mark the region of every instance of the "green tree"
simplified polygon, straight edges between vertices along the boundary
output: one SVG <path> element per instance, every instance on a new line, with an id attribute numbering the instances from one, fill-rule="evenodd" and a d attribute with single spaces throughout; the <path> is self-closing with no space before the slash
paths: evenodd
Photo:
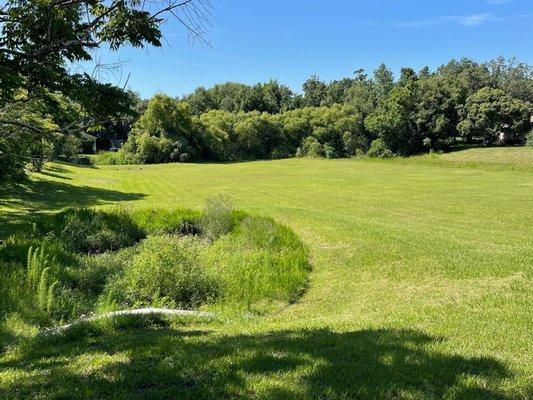
<path id="1" fill-rule="evenodd" d="M 238 159 L 238 140 L 235 128 L 238 118 L 236 114 L 221 110 L 212 110 L 199 116 L 198 121 L 206 148 L 205 158 L 213 160 L 224 161 L 234 160 Z"/>
<path id="2" fill-rule="evenodd" d="M 441 77 L 424 74 L 417 82 L 418 98 L 417 108 L 415 117 L 416 127 L 419 133 L 419 137 L 423 137 L 425 147 L 432 149 L 443 149 L 453 142 L 457 132 L 456 127 L 459 120 L 457 109 L 454 99 L 444 81 Z"/>
<path id="3" fill-rule="evenodd" d="M 53 97 L 57 92 L 81 106 L 85 118 L 77 122 L 76 126 L 64 125 L 59 119 L 53 128 L 54 133 L 71 134 L 99 124 L 116 116 L 133 113 L 131 96 L 121 88 L 101 82 L 89 74 L 72 73 L 72 63 L 93 61 L 94 50 L 105 43 L 114 51 L 124 46 L 142 47 L 146 45 L 161 46 L 161 24 L 165 16 L 176 16 L 186 27 L 191 34 L 202 40 L 202 24 L 204 20 L 206 3 L 201 0 L 194 0 L 181 3 L 170 3 L 148 12 L 143 3 L 136 0 L 80 0 L 76 1 L 60 0 L 5 0 L 0 7 L 0 110 L 0 134 L 5 142 L 13 139 L 10 127 L 22 125 L 20 119 L 10 119 L 10 103 L 25 102 L 39 102 L 48 106 L 53 102 Z M 32 130 L 34 134 L 26 138 L 37 145 L 43 137 L 51 134 L 50 128 L 32 122 L 32 126 L 25 126 L 26 131 Z M 181 18 L 180 13 L 192 15 L 191 19 Z M 48 115 L 43 112 L 42 119 L 47 119 Z"/>
<path id="4" fill-rule="evenodd" d="M 515 98 L 532 103 L 533 103 L 533 66 L 520 62 L 515 57 L 507 60 L 502 57 L 496 59 L 485 63 L 485 67 L 487 68 L 495 86 Z"/>
<path id="5" fill-rule="evenodd" d="M 309 79 L 305 81 L 302 87 L 304 94 L 304 104 L 309 107 L 317 107 L 321 106 L 326 99 L 327 95 L 327 84 L 321 81 L 317 75 L 312 75 Z"/>
<path id="6" fill-rule="evenodd" d="M 339 80 L 335 80 L 331 82 L 327 85 L 326 96 L 324 101 L 324 105 L 331 106 L 337 104 L 343 104 L 347 102 L 347 95 L 349 91 L 353 86 L 355 82 L 355 80 L 351 78 L 344 78 Z"/>
<path id="7" fill-rule="evenodd" d="M 377 95 L 379 99 L 383 99 L 387 97 L 394 86 L 394 79 L 392 71 L 383 63 L 381 63 L 374 72 L 373 76 L 373 80 L 376 90 Z"/>
<path id="8" fill-rule="evenodd" d="M 447 87 L 451 94 L 456 105 L 461 108 L 465 103 L 467 98 L 480 89 L 486 86 L 491 86 L 492 82 L 488 68 L 469 59 L 464 58 L 460 60 L 453 60 L 442 66 L 437 69 L 437 74 L 443 78 Z"/>
<path id="9" fill-rule="evenodd" d="M 241 159 L 271 158 L 275 155 L 274 152 L 282 143 L 282 133 L 281 124 L 273 117 L 265 113 L 251 112 L 244 116 L 235 126 L 235 132 L 238 136 L 239 150 L 239 155 Z"/>
<path id="10" fill-rule="evenodd" d="M 203 87 L 199 87 L 191 94 L 185 97 L 184 99 L 190 106 L 191 114 L 195 115 L 199 115 L 213 109 L 217 109 L 217 104 L 215 100 L 211 91 Z"/>
<path id="11" fill-rule="evenodd" d="M 485 87 L 476 92 L 468 98 L 465 107 L 465 117 L 458 125 L 458 129 L 462 135 L 469 139 L 476 137 L 482 138 L 484 142 L 488 144 L 493 143 L 497 140 L 500 132 L 506 130 L 516 135 L 524 134 L 529 127 L 529 121 L 532 109 L 530 104 L 514 98 L 510 96 L 500 89 Z"/>
<path id="12" fill-rule="evenodd" d="M 120 151 L 137 156 L 142 163 L 156 163 L 176 161 L 182 162 L 195 160 L 200 157 L 202 144 L 201 138 L 196 129 L 189 111 L 189 105 L 162 94 L 156 94 L 149 102 L 145 112 L 134 125 L 127 142 Z"/>
<path id="13" fill-rule="evenodd" d="M 365 123 L 366 128 L 380 138 L 388 149 L 395 153 L 403 155 L 413 154 L 419 152 L 423 149 L 423 138 L 418 129 L 416 122 L 418 95 L 417 86 L 415 80 L 405 80 L 403 84 L 395 87 L 391 92 L 389 97 L 370 115 L 366 118 Z"/>

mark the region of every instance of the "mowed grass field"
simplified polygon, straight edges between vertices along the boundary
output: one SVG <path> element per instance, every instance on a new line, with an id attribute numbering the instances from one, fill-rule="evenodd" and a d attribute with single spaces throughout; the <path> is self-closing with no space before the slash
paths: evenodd
<path id="1" fill-rule="evenodd" d="M 473 149 L 455 153 L 396 160 L 324 160 L 296 159 L 225 164 L 192 164 L 84 167 L 52 164 L 24 188 L 3 190 L 0 200 L 2 231 L 4 235 L 37 212 L 52 212 L 71 205 L 108 207 L 117 203 L 128 209 L 150 207 L 172 208 L 177 207 L 201 208 L 206 197 L 222 193 L 231 197 L 239 209 L 273 217 L 293 228 L 310 248 L 313 266 L 308 290 L 299 302 L 271 315 L 224 319 L 211 323 L 194 322 L 170 327 L 133 329 L 11 349 L 0 356 L 0 398 L 174 399 L 178 398 L 329 399 L 376 398 L 405 399 L 533 399 L 533 148 Z"/>

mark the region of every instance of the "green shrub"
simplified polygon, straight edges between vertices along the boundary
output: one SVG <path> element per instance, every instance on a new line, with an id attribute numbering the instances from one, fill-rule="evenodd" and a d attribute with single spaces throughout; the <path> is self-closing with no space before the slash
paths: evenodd
<path id="1" fill-rule="evenodd" d="M 109 250 L 114 251 L 134 244 L 145 237 L 144 233 L 135 223 L 129 214 L 121 210 L 105 211 L 99 211 L 88 209 L 69 209 L 52 216 L 42 217 L 36 224 L 36 233 L 42 237 L 51 237 L 60 242 L 74 252 L 87 253 L 101 253 Z"/>
<path id="2" fill-rule="evenodd" d="M 122 150 L 122 149 L 116 152 L 101 152 L 93 156 L 93 163 L 97 165 L 130 165 L 141 164 L 140 158 L 135 154 L 130 153 Z"/>
<path id="3" fill-rule="evenodd" d="M 200 213 L 189 209 L 177 209 L 173 211 L 169 211 L 161 209 L 146 209 L 133 212 L 132 217 L 139 227 L 149 234 L 161 234 L 165 233 L 172 234 L 195 234 L 199 233 Z"/>
<path id="4" fill-rule="evenodd" d="M 307 136 L 303 141 L 302 143 L 303 153 L 312 158 L 318 158 L 323 156 L 324 155 L 324 151 L 322 146 L 315 137 L 311 136 Z"/>
<path id="5" fill-rule="evenodd" d="M 369 157 L 388 158 L 393 157 L 394 155 L 387 147 L 385 143 L 382 139 L 377 139 L 373 141 L 372 142 L 368 151 L 367 154 Z"/>
<path id="6" fill-rule="evenodd" d="M 201 229 L 207 238 L 212 241 L 216 240 L 221 236 L 230 232 L 234 228 L 233 203 L 229 199 L 221 195 L 217 197 L 208 198 L 206 202 L 200 222 Z"/>
<path id="7" fill-rule="evenodd" d="M 134 256 L 138 251 L 138 247 L 128 247 L 115 252 L 109 252 L 98 254 L 84 255 L 80 257 L 79 265 L 74 268 L 69 268 L 67 272 L 69 280 L 63 279 L 67 286 L 76 288 L 89 295 L 99 295 L 104 289 L 107 281 L 110 277 L 119 273 L 131 262 Z"/>
<path id="8" fill-rule="evenodd" d="M 130 264 L 133 257 L 138 251 L 137 247 L 128 247 L 115 252 L 109 252 L 98 254 L 80 255 L 77 264 L 54 269 L 54 278 L 59 282 L 52 291 L 54 300 L 51 306 L 47 305 L 47 309 L 50 315 L 55 318 L 71 319 L 93 311 L 100 295 L 104 290 L 109 279 L 122 271 Z"/>
<path id="9" fill-rule="evenodd" d="M 110 281 L 102 298 L 102 304 L 113 305 L 134 306 L 161 305 L 185 308 L 192 308 L 211 301 L 218 295 L 218 283 L 216 279 L 200 262 L 200 253 L 204 251 L 205 244 L 192 237 L 181 238 L 170 235 L 148 237 L 140 246 L 139 251 L 133 258 L 131 264 L 127 265 L 122 274 L 118 275 Z"/>
<path id="10" fill-rule="evenodd" d="M 334 156 L 334 152 L 335 150 L 333 146 L 332 147 L 329 143 L 325 143 L 323 147 L 324 155 L 326 159 L 330 159 Z"/>
<path id="11" fill-rule="evenodd" d="M 526 134 L 525 141 L 526 146 L 533 146 L 533 129 L 532 129 Z"/>
<path id="12" fill-rule="evenodd" d="M 214 243 L 208 250 L 206 261 L 221 277 L 225 301 L 242 305 L 249 309 L 257 302 L 266 301 L 294 301 L 306 287 L 309 268 L 307 250 L 294 233 L 288 228 L 277 223 L 271 219 L 258 217 L 247 217 L 235 231 Z"/>

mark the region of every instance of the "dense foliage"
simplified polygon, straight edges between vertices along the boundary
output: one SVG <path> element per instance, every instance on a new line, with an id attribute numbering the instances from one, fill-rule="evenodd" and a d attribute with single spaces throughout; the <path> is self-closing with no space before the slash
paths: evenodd
<path id="1" fill-rule="evenodd" d="M 179 100 L 160 94 L 151 99 L 144 114 L 134 125 L 127 143 L 118 154 L 101 156 L 98 162 L 115 164 L 213 160 L 220 161 L 279 158 L 297 156 L 324 157 L 349 157 L 365 154 L 382 157 L 416 154 L 431 150 L 444 150 L 458 142 L 492 144 L 523 143 L 530 124 L 533 93 L 533 67 L 511 60 L 499 59 L 481 65 L 466 59 L 459 61 L 454 60 L 432 72 L 427 67 L 418 72 L 405 67 L 395 82 L 392 72 L 382 63 L 370 78 L 361 70 L 356 71 L 355 77 L 325 83 L 314 75 L 303 84 L 303 95 L 296 95 L 276 81 L 250 86 L 229 82 L 209 89 L 201 88 Z"/>
<path id="2" fill-rule="evenodd" d="M 291 230 L 269 219 L 252 216 L 234 210 L 231 201 L 223 197 L 208 199 L 203 212 L 179 209 L 172 211 L 150 209 L 127 213 L 119 209 L 100 211 L 89 209 L 68 209 L 59 213 L 34 219 L 33 223 L 8 238 L 0 246 L 0 328 L 8 316 L 16 316 L 31 324 L 51 324 L 101 310 L 132 308 L 145 306 L 191 308 L 212 304 L 233 310 L 264 311 L 296 299 L 306 286 L 309 269 L 307 250 Z"/>
<path id="3" fill-rule="evenodd" d="M 53 152 L 48 149 L 56 142 L 61 142 L 79 147 L 84 143 L 74 140 L 86 133 L 120 126 L 136 112 L 135 97 L 121 87 L 99 81 L 99 71 L 114 66 L 101 64 L 94 59 L 96 49 L 106 43 L 113 50 L 118 50 L 124 46 L 143 47 L 147 45 L 161 46 L 161 25 L 166 17 L 171 17 L 183 24 L 190 34 L 202 40 L 203 25 L 209 4 L 203 0 L 191 0 L 183 2 L 153 2 L 149 4 L 135 0 L 5 0 L 0 6 L 0 180 L 17 181 L 24 175 L 24 167 L 29 164 L 38 169 L 43 160 L 57 157 L 57 152 L 69 154 L 78 152 L 82 148 L 68 149 L 56 145 Z M 95 61 L 94 73 L 79 73 L 80 68 L 72 68 L 76 63 Z M 65 103 L 73 106 L 76 112 L 65 108 Z"/>

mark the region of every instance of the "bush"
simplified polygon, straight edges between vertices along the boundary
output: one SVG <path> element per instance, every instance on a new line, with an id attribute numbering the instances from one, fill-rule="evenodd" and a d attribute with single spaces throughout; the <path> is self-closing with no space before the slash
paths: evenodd
<path id="1" fill-rule="evenodd" d="M 116 210 L 110 212 L 85 209 L 69 209 L 50 217 L 42 217 L 35 225 L 37 234 L 42 237 L 51 237 L 62 243 L 74 252 L 87 253 L 101 253 L 107 251 L 114 251 L 134 244 L 145 237 L 144 233 L 135 223 L 129 214 L 124 211 Z"/>
<path id="2" fill-rule="evenodd" d="M 331 159 L 334 155 L 334 147 L 327 143 L 323 145 L 324 155 L 326 159 Z"/>
<path id="3" fill-rule="evenodd" d="M 125 151 L 121 149 L 116 152 L 101 152 L 93 156 L 93 160 L 94 164 L 99 165 L 130 165 L 141 164 L 141 159 L 136 155 Z"/>
<path id="4" fill-rule="evenodd" d="M 526 146 L 533 146 L 533 129 L 529 131 L 526 136 L 526 140 L 525 142 Z"/>
<path id="5" fill-rule="evenodd" d="M 373 141 L 372 142 L 367 154 L 370 157 L 389 158 L 394 156 L 394 155 L 386 146 L 383 140 L 381 139 L 377 139 Z"/>
<path id="6" fill-rule="evenodd" d="M 322 157 L 323 153 L 323 149 L 322 146 L 315 137 L 310 136 L 306 138 L 305 138 L 302 144 L 303 152 L 308 156 L 312 158 L 315 158 Z"/>
<path id="7" fill-rule="evenodd" d="M 125 267 L 123 274 L 118 275 L 110 281 L 102 298 L 102 304 L 112 305 L 139 306 L 161 305 L 184 308 L 192 308 L 211 301 L 218 296 L 218 283 L 214 276 L 203 267 L 200 261 L 200 254 L 204 249 L 204 245 L 196 239 L 191 237 L 180 238 L 168 235 L 150 237 L 142 242 L 138 253 L 133 258 L 131 263 Z"/>
<path id="8" fill-rule="evenodd" d="M 110 277 L 123 271 L 132 260 L 134 256 L 138 251 L 137 247 L 128 247 L 115 252 L 107 252 L 102 254 L 86 255 L 80 257 L 79 265 L 74 268 L 69 268 L 62 280 L 67 286 L 77 288 L 88 295 L 97 296 L 104 290 L 107 281 Z"/>
<path id="9" fill-rule="evenodd" d="M 221 195 L 220 196 L 207 199 L 200 222 L 201 228 L 204 234 L 209 240 L 213 241 L 217 239 L 221 236 L 230 232 L 234 228 L 233 207 L 233 203 L 227 198 Z"/>

